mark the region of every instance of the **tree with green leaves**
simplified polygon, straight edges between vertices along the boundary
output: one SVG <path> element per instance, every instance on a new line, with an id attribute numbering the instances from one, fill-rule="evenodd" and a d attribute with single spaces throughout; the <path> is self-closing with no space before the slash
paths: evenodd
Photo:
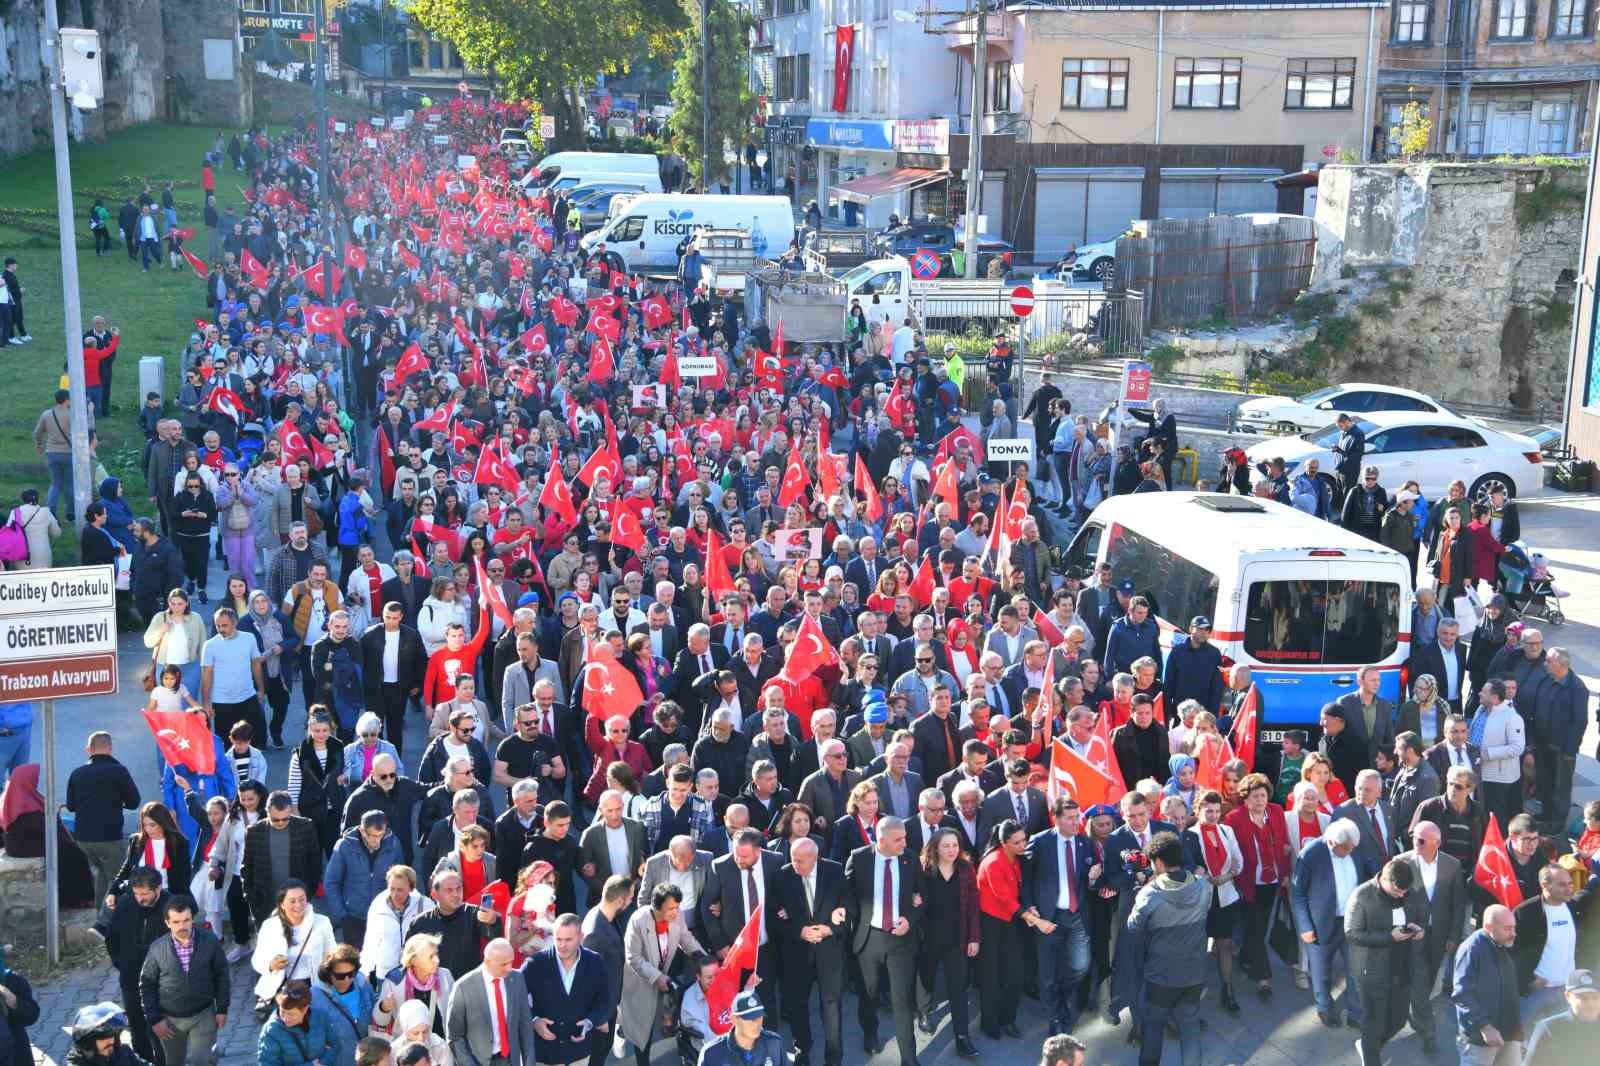
<path id="1" fill-rule="evenodd" d="M 676 38 L 688 21 L 669 0 L 409 0 L 408 12 L 427 33 L 450 41 L 468 66 L 491 74 L 502 98 L 539 101 L 558 119 L 564 139 L 570 142 L 582 136 L 576 92 L 600 74 L 622 73 L 641 39 L 664 42 Z"/>
<path id="2" fill-rule="evenodd" d="M 674 110 L 667 127 L 672 148 L 688 162 L 690 171 L 703 186 L 707 183 L 701 172 L 703 140 L 702 85 L 702 39 L 708 43 L 710 81 L 710 182 L 726 175 L 725 150 L 743 145 L 754 111 L 755 100 L 749 86 L 748 62 L 750 19 L 726 0 L 709 0 L 709 35 L 702 28 L 701 0 L 682 0 L 684 12 L 690 22 L 690 29 L 682 34 L 671 94 Z"/>

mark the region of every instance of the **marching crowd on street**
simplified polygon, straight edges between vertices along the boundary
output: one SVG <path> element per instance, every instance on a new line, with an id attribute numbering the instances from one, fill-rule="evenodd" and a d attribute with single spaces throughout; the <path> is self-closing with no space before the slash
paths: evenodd
<path id="1" fill-rule="evenodd" d="M 489 1066 L 619 1061 L 842 1066 L 895 1052 L 913 1066 L 942 1029 L 958 1057 L 1012 1053 L 1030 1019 L 1047 1024 L 1044 1063 L 1083 1066 L 1082 1023 L 1098 1014 L 1155 1066 L 1168 1043 L 1191 1066 L 1250 999 L 1291 998 L 1348 1038 L 1365 1066 L 1409 1025 L 1427 1054 L 1478 1066 L 1576 1063 L 1600 1036 L 1600 910 L 1587 883 L 1600 856 L 1600 803 L 1575 812 L 1572 773 L 1591 710 L 1573 661 L 1495 592 L 1497 549 L 1517 538 L 1514 502 L 1383 490 L 1364 468 L 1358 429 L 1341 441 L 1338 491 L 1228 456 L 1217 483 L 1335 520 L 1403 552 L 1424 577 L 1411 627 L 1410 690 L 1388 701 L 1374 667 L 1316 725 L 1257 748 L 1264 693 L 1213 645 L 1210 617 L 1158 620 L 1126 574 L 1064 566 L 1060 547 L 1101 498 L 1171 486 L 1177 422 L 1158 400 L 1139 441 L 1110 441 L 1046 375 L 1021 405 L 1004 336 L 981 368 L 990 419 L 1033 423 L 1038 464 L 990 464 L 940 360 L 914 336 L 858 330 L 848 351 L 799 351 L 694 284 L 635 277 L 577 253 L 563 198 L 518 187 L 494 140 L 521 110 L 460 97 L 395 131 L 357 122 L 332 138 L 331 188 L 318 189 L 313 130 L 249 131 L 206 157 L 208 257 L 176 249 L 204 281 L 175 404 L 142 396 L 144 496 L 108 477 L 85 512 L 80 556 L 125 575 L 121 616 L 148 648 L 142 725 L 121 714 L 87 738 L 56 829 L 30 751 L 28 705 L 0 705 L 0 828 L 9 855 L 41 855 L 46 830 L 60 837 L 63 905 L 92 908 L 123 997 L 79 1011 L 68 1061 L 78 1066 L 209 1065 L 220 1032 L 251 1026 L 262 1064 Z M 34 431 L 52 476 L 40 523 L 71 520 L 70 399 L 62 393 Z M 0 978 L 0 1042 L 24 1057 L 37 1004 L 23 974 Z M 90 400 L 109 412 L 119 332 L 109 311 L 85 338 Z M 155 744 L 161 782 L 135 782 L 116 752 Z M 212 172 L 230 160 L 248 178 L 242 203 L 221 202 Z M 1051 772 L 1064 752 L 1095 767 L 1095 791 Z M 23 332 L 9 261 L 0 328 Z M 1483 589 L 1481 618 L 1462 626 L 1457 603 Z M 230 1013 L 236 983 L 251 985 L 254 1014 Z M 689 355 L 714 357 L 710 378 L 680 372 Z M 847 1005 L 862 1036 L 845 1046 Z"/>

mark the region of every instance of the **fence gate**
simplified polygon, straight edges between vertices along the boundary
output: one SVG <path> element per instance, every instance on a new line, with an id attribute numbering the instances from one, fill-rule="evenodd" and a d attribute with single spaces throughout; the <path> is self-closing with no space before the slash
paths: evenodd
<path id="1" fill-rule="evenodd" d="M 1148 305 L 1148 325 L 1155 327 L 1184 326 L 1213 316 L 1229 320 L 1274 314 L 1283 309 L 1309 284 L 1316 248 L 1315 220 L 1301 216 L 1272 216 L 1257 223 L 1262 216 L 1215 216 L 1204 219 L 1158 219 L 1135 224 L 1140 235 L 1117 240 L 1117 286 L 1144 291 Z"/>

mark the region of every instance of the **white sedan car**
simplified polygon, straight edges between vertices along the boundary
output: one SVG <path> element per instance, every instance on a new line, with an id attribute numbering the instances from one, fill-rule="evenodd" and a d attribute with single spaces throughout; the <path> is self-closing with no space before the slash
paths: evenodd
<path id="1" fill-rule="evenodd" d="M 1389 411 L 1457 415 L 1442 403 L 1422 393 L 1389 385 L 1355 382 L 1326 387 L 1296 398 L 1271 396 L 1251 399 L 1240 404 L 1235 413 L 1235 425 L 1243 432 L 1280 433 L 1300 433 L 1314 430 L 1330 424 L 1341 411 L 1357 418 L 1373 412 Z"/>
<path id="2" fill-rule="evenodd" d="M 1503 485 L 1510 496 L 1535 492 L 1543 486 L 1542 458 L 1538 444 L 1527 436 L 1497 431 L 1454 415 L 1386 411 L 1362 415 L 1356 422 L 1367 438 L 1362 463 L 1378 467 L 1381 484 L 1392 493 L 1408 480 L 1417 480 L 1424 496 L 1431 499 L 1443 495 L 1451 482 L 1459 478 L 1467 484 L 1470 498 L 1484 499 L 1495 485 Z M 1245 451 L 1251 466 L 1279 457 L 1285 460 L 1290 476 L 1303 464 L 1313 458 L 1319 461 L 1320 476 L 1331 479 L 1339 458 L 1331 450 L 1341 435 L 1337 424 L 1329 424 L 1311 433 L 1258 442 Z"/>

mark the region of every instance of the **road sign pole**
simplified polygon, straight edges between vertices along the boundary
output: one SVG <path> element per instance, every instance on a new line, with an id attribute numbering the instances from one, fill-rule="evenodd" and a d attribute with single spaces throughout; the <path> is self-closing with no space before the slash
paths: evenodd
<path id="1" fill-rule="evenodd" d="M 45 936 L 48 959 L 53 966 L 61 962 L 61 944 L 58 888 L 59 880 L 59 851 L 56 828 L 56 767 L 55 708 L 53 698 L 40 701 L 43 725 L 42 738 L 44 747 L 42 769 L 45 816 L 44 842 L 45 876 Z"/>

